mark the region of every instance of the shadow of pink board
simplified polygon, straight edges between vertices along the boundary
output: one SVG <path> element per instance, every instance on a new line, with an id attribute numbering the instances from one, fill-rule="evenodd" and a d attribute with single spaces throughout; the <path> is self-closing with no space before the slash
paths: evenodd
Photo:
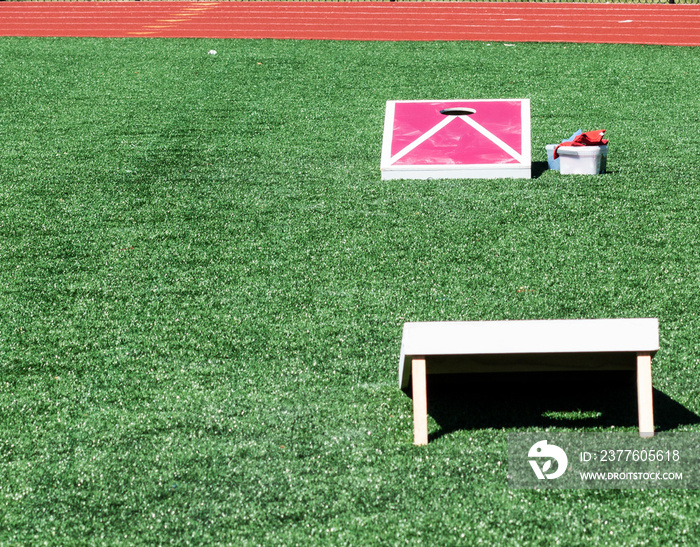
<path id="1" fill-rule="evenodd" d="M 403 101 L 387 101 L 386 109 L 381 162 L 382 180 L 401 179 L 503 178 L 531 178 L 530 99 L 496 99 L 492 100 Z"/>

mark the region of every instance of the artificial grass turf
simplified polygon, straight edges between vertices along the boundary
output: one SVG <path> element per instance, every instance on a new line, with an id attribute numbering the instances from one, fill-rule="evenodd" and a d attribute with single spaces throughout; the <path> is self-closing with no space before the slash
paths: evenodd
<path id="1" fill-rule="evenodd" d="M 698 543 L 700 498 L 696 491 L 512 491 L 507 488 L 507 432 L 528 430 L 611 430 L 635 436 L 634 395 L 624 388 L 586 396 L 570 384 L 534 400 L 490 383 L 448 396 L 445 405 L 431 408 L 431 445 L 412 446 L 411 400 L 397 388 L 398 347 L 403 321 L 656 316 L 661 322 L 661 349 L 653 363 L 660 429 L 699 431 L 698 286 L 698 81 L 700 57 L 696 48 L 553 44 L 38 39 L 2 38 L 0 42 L 0 260 L 0 365 L 0 544 L 370 544 L 380 543 L 477 544 L 692 544 Z M 386 99 L 489 98 L 528 97 L 532 100 L 533 161 L 545 162 L 544 146 L 583 129 L 607 128 L 611 140 L 608 175 L 597 177 L 563 177 L 547 170 L 531 180 L 380 181 L 378 166 Z"/>

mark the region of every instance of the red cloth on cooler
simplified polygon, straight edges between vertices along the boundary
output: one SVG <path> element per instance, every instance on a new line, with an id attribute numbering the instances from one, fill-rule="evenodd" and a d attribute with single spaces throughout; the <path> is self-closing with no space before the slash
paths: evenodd
<path id="1" fill-rule="evenodd" d="M 593 146 L 608 145 L 609 140 L 603 138 L 606 131 L 605 129 L 601 130 L 596 130 L 583 133 L 577 136 L 571 141 L 563 142 L 556 147 L 554 151 L 553 158 L 555 159 L 559 158 L 558 151 L 559 146 Z"/>

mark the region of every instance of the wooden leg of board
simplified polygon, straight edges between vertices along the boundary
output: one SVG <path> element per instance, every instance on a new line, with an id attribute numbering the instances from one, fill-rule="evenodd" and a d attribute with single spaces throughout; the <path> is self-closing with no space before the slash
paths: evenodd
<path id="1" fill-rule="evenodd" d="M 412 361 L 412 385 L 413 407 L 414 433 L 414 445 L 428 445 L 427 401 L 426 366 L 426 360 L 423 358 L 414 358 Z"/>
<path id="2" fill-rule="evenodd" d="M 654 437 L 653 398 L 651 364 L 651 353 L 637 353 L 637 381 L 638 401 L 639 433 L 641 437 Z"/>

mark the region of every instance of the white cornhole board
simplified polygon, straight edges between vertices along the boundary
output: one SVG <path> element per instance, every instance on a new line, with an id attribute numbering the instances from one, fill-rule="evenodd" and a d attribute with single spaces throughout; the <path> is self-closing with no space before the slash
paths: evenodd
<path id="1" fill-rule="evenodd" d="M 598 319 L 564 320 L 439 322 L 413 322 L 404 324 L 399 365 L 399 386 L 404 389 L 412 378 L 414 421 L 414 444 L 428 443 L 426 374 L 480 372 L 599 370 L 637 370 L 637 382 L 639 429 L 641 437 L 651 437 L 654 433 L 652 394 L 651 357 L 659 348 L 658 318 L 636 318 L 632 319 Z"/>
<path id="2" fill-rule="evenodd" d="M 387 101 L 386 108 L 381 163 L 381 180 L 402 179 L 507 178 L 531 178 L 531 144 L 530 99 L 493 99 L 489 100 L 406 101 Z M 440 113 L 442 110 L 469 109 L 471 114 L 453 115 Z"/>

